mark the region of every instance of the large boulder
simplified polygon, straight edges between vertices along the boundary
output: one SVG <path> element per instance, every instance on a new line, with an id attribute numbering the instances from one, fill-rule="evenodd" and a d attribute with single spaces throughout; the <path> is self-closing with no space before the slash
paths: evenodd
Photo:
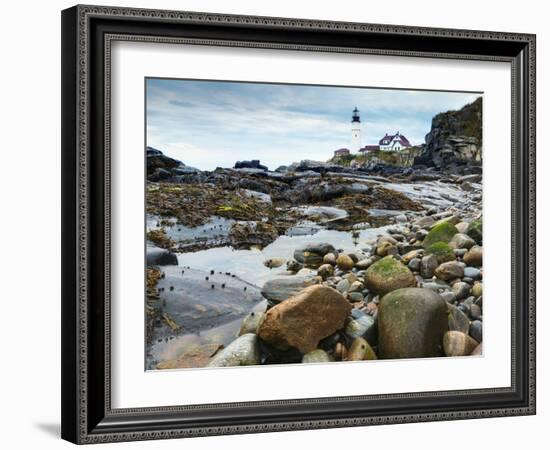
<path id="1" fill-rule="evenodd" d="M 208 363 L 208 367 L 224 367 L 239 366 L 256 365 L 260 364 L 260 350 L 258 338 L 255 334 L 249 333 L 241 336 L 232 342 L 225 348 L 217 353 Z"/>
<path id="2" fill-rule="evenodd" d="M 403 288 L 391 292 L 383 297 L 378 308 L 378 356 L 382 359 L 429 357 L 441 356 L 442 350 L 442 339 L 448 328 L 447 304 L 440 295 L 429 289 L 423 288 Z"/>
<path id="3" fill-rule="evenodd" d="M 426 237 L 423 242 L 423 247 L 426 248 L 430 247 L 433 243 L 440 242 L 449 243 L 451 240 L 458 232 L 457 228 L 453 224 L 448 221 L 444 221 L 434 226 L 431 229 Z"/>
<path id="4" fill-rule="evenodd" d="M 307 288 L 290 298 L 268 310 L 258 332 L 259 337 L 268 344 L 280 350 L 294 348 L 305 354 L 316 349 L 320 340 L 332 334 L 343 327 L 346 319 L 352 308 L 351 304 L 336 290 L 326 286 L 317 285 Z"/>
<path id="5" fill-rule="evenodd" d="M 368 289 L 379 294 L 385 294 L 394 290 L 402 288 L 415 286 L 416 282 L 414 275 L 410 269 L 392 256 L 386 256 L 370 266 L 365 273 L 365 282 Z"/>

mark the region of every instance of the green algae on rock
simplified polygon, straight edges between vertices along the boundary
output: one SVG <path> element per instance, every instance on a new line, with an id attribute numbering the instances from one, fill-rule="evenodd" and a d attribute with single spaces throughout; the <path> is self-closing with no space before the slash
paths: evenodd
<path id="1" fill-rule="evenodd" d="M 442 263 L 455 260 L 455 256 L 452 247 L 448 244 L 444 242 L 439 241 L 432 244 L 426 248 L 426 254 L 428 255 L 432 254 L 436 256 L 438 264 L 442 264 Z"/>
<path id="2" fill-rule="evenodd" d="M 429 289 L 423 288 L 403 288 L 391 292 L 383 297 L 378 309 L 378 356 L 382 359 L 429 357 L 442 356 L 442 340 L 444 335 L 448 330 L 447 304 L 440 295 Z"/>
<path id="3" fill-rule="evenodd" d="M 454 235 L 455 235 L 459 232 L 456 227 L 448 221 L 444 221 L 436 225 L 430 230 L 428 234 L 425 238 L 423 242 L 423 247 L 426 248 L 430 247 L 433 243 L 442 242 L 446 243 L 450 242 Z"/>
<path id="4" fill-rule="evenodd" d="M 415 278 L 410 269 L 392 256 L 386 256 L 370 266 L 365 273 L 365 282 L 368 289 L 380 294 L 385 294 L 394 290 L 402 288 L 415 286 L 416 282 Z"/>

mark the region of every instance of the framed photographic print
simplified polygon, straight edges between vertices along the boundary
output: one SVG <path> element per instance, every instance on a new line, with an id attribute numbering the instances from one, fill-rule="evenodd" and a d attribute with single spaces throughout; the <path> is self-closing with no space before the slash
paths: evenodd
<path id="1" fill-rule="evenodd" d="M 76 6 L 62 12 L 63 149 L 62 437 L 76 443 L 90 443 L 535 414 L 535 35 L 91 6 Z"/>

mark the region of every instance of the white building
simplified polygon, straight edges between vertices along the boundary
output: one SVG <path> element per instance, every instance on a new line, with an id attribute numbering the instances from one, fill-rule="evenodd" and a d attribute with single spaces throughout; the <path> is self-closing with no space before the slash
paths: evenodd
<path id="1" fill-rule="evenodd" d="M 350 150 L 353 152 L 358 152 L 361 148 L 361 123 L 359 113 L 357 106 L 353 111 L 351 123 L 351 143 Z"/>
<path id="2" fill-rule="evenodd" d="M 411 147 L 411 144 L 405 136 L 401 135 L 398 130 L 395 135 L 390 135 L 386 134 L 379 142 L 379 146 L 380 150 L 387 151 L 399 151 L 404 148 Z"/>

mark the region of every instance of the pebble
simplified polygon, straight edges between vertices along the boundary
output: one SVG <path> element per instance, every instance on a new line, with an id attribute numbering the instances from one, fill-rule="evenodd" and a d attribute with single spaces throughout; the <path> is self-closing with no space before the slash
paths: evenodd
<path id="1" fill-rule="evenodd" d="M 408 266 L 412 271 L 418 272 L 420 269 L 421 264 L 421 260 L 418 258 L 414 258 L 409 261 Z"/>
<path id="2" fill-rule="evenodd" d="M 482 323 L 480 320 L 476 320 L 470 323 L 470 325 L 469 332 L 470 336 L 478 342 L 482 342 Z"/>
<path id="3" fill-rule="evenodd" d="M 336 288 L 339 292 L 344 293 L 348 291 L 350 286 L 350 282 L 346 279 L 342 279 L 336 286 Z"/>
<path id="4" fill-rule="evenodd" d="M 459 300 L 466 298 L 469 294 L 471 288 L 469 284 L 461 281 L 457 282 L 452 285 L 452 290 L 455 295 L 456 299 Z"/>
<path id="5" fill-rule="evenodd" d="M 480 319 L 482 315 L 482 312 L 480 307 L 474 303 L 470 307 L 470 317 L 475 320 Z"/>
<path id="6" fill-rule="evenodd" d="M 464 272 L 464 276 L 470 278 L 474 280 L 480 279 L 481 277 L 481 270 L 477 268 L 473 267 L 465 267 Z"/>
<path id="7" fill-rule="evenodd" d="M 471 290 L 471 294 L 476 298 L 481 297 L 483 290 L 483 286 L 481 282 L 475 282 Z"/>
<path id="8" fill-rule="evenodd" d="M 438 266 L 437 256 L 433 255 L 426 255 L 421 260 L 420 273 L 423 278 L 429 278 L 433 277 L 435 270 Z"/>

